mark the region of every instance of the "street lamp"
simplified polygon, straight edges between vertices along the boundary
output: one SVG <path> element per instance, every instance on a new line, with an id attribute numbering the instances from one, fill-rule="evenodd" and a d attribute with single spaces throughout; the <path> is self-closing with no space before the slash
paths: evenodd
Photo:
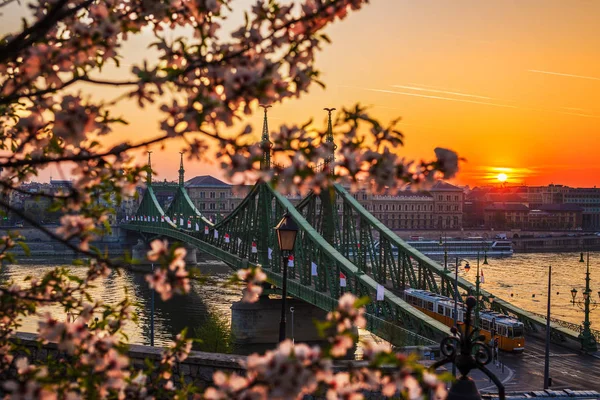
<path id="1" fill-rule="evenodd" d="M 298 230 L 298 226 L 290 216 L 286 210 L 281 220 L 274 229 L 276 230 L 279 247 L 282 253 L 283 259 L 282 297 L 281 312 L 279 336 L 279 342 L 285 341 L 286 331 L 286 308 L 287 286 L 287 261 L 286 263 L 284 252 L 291 253 L 294 249 L 295 242 Z"/>
<path id="2" fill-rule="evenodd" d="M 444 272 L 447 272 L 448 270 L 447 265 L 448 267 L 448 260 L 447 241 L 447 237 L 445 232 L 444 234 L 444 238 L 443 240 L 441 235 L 440 238 L 439 244 L 440 246 L 444 246 Z"/>
<path id="3" fill-rule="evenodd" d="M 457 256 L 455 263 L 455 269 L 454 292 L 454 313 L 453 317 L 454 321 L 454 326 L 458 328 L 458 303 L 459 299 L 458 288 L 458 272 L 459 268 L 463 261 L 465 262 L 464 270 L 467 272 L 471 269 L 468 261 L 463 259 L 459 260 Z M 456 374 L 456 366 L 453 362 L 453 376 L 457 375 Z"/>
<path id="4" fill-rule="evenodd" d="M 476 295 L 477 303 L 475 309 L 475 323 L 474 325 L 476 329 L 479 329 L 479 322 L 480 304 L 483 298 L 483 296 L 480 291 L 480 250 L 477 253 L 477 264 L 476 287 Z M 489 265 L 487 258 L 487 253 L 484 249 L 484 259 L 482 265 Z"/>
<path id="5" fill-rule="evenodd" d="M 578 291 L 574 288 L 571 291 L 573 305 L 577 304 L 584 312 L 584 319 L 582 332 L 580 333 L 579 338 L 581 342 L 582 350 L 585 352 L 593 352 L 597 351 L 597 344 L 595 338 L 592 334 L 590 328 L 591 324 L 589 316 L 591 309 L 598 307 L 598 303 L 591 299 L 590 295 L 592 291 L 590 288 L 590 275 L 589 250 L 587 254 L 586 284 L 586 288 L 582 294 L 583 300 L 578 300 L 576 299 Z M 580 263 L 586 262 L 584 259 L 584 253 L 580 252 Z M 600 290 L 598 294 L 600 298 Z"/>

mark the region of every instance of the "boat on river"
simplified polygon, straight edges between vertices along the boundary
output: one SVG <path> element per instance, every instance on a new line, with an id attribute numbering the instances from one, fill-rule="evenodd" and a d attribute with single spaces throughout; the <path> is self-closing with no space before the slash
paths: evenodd
<path id="1" fill-rule="evenodd" d="M 484 251 L 489 257 L 503 257 L 510 256 L 514 253 L 511 240 L 491 240 L 480 238 L 468 238 L 466 239 L 451 239 L 439 241 L 437 240 L 408 240 L 406 243 L 425 255 L 434 257 L 443 256 L 447 250 L 448 256 L 465 257 L 476 256 L 478 252 L 483 255 Z M 398 251 L 396 246 L 392 246 L 392 252 L 397 255 Z M 379 240 L 374 243 L 376 250 L 379 246 Z"/>

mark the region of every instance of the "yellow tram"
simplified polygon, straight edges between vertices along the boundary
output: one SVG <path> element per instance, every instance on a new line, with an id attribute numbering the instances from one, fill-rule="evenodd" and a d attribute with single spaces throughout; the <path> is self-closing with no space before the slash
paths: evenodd
<path id="1" fill-rule="evenodd" d="M 479 313 L 481 325 L 480 334 L 484 336 L 487 344 L 491 341 L 492 334 L 491 330 L 495 331 L 494 339 L 496 339 L 500 350 L 515 352 L 523 352 L 525 343 L 523 323 L 513 317 L 489 310 L 483 310 Z M 450 327 L 454 326 L 454 301 L 453 299 L 423 290 L 407 288 L 404 292 L 404 297 L 405 301 L 421 311 Z M 466 307 L 462 302 L 458 302 L 457 306 L 458 314 L 457 320 L 463 322 L 466 311 Z"/>

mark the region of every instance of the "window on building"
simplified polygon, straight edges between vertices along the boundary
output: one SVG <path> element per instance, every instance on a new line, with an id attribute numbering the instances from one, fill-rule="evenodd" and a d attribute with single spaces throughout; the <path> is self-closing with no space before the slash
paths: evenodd
<path id="1" fill-rule="evenodd" d="M 216 209 L 215 208 L 215 203 L 210 203 L 209 209 L 210 208 L 212 210 Z"/>
<path id="2" fill-rule="evenodd" d="M 220 194 L 219 194 L 221 199 L 225 198 L 226 193 L 224 192 L 220 192 Z"/>
<path id="3" fill-rule="evenodd" d="M 206 198 L 205 197 L 205 192 L 200 192 L 199 195 L 201 196 L 198 196 L 202 199 Z"/>
<path id="4" fill-rule="evenodd" d="M 215 192 L 210 192 L 210 198 L 213 199 L 216 197 L 215 194 Z"/>

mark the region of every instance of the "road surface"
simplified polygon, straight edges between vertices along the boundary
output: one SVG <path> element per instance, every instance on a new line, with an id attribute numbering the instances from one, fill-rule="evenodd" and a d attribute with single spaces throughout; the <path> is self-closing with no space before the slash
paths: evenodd
<path id="1" fill-rule="evenodd" d="M 567 388 L 574 390 L 595 390 L 600 392 L 600 359 L 552 344 L 550 348 L 550 375 L 552 382 L 550 389 L 558 390 Z M 504 385 L 507 392 L 517 391 L 521 392 L 543 389 L 543 383 L 545 348 L 544 342 L 534 338 L 528 337 L 526 343 L 526 349 L 523 354 L 500 353 L 500 361 L 513 372 L 505 371 L 503 375 L 498 368 L 491 364 L 487 366 L 492 372 L 497 373 L 501 379 L 506 381 Z M 478 388 L 484 386 L 489 387 L 489 381 L 487 384 L 478 382 Z"/>

